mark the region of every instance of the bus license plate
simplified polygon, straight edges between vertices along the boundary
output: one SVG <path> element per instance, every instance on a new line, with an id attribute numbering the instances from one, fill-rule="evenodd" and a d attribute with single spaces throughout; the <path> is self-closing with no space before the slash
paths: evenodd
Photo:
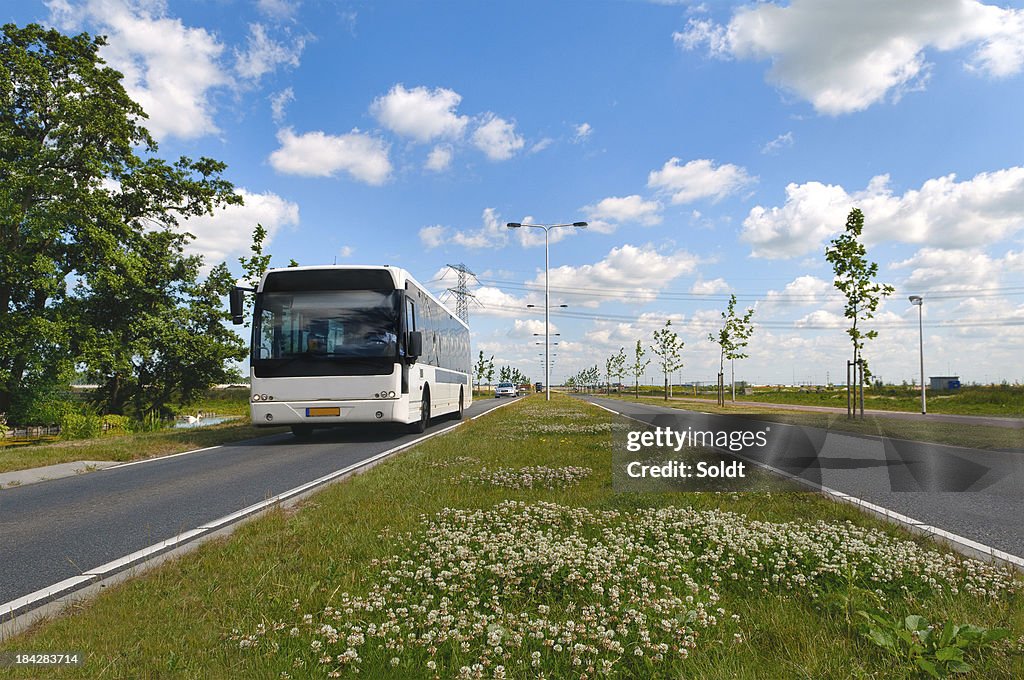
<path id="1" fill-rule="evenodd" d="M 341 416 L 340 407 L 313 407 L 311 408 L 306 408 L 306 417 L 331 416 Z"/>

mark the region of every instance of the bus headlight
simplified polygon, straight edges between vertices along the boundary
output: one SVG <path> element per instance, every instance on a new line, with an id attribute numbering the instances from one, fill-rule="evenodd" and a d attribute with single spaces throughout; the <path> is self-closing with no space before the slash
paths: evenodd
<path id="1" fill-rule="evenodd" d="M 387 395 L 390 398 L 394 398 L 396 395 L 394 391 L 389 391 Z"/>
<path id="2" fill-rule="evenodd" d="M 260 401 L 260 395 L 258 394 L 253 394 L 252 397 L 252 401 L 256 402 Z"/>

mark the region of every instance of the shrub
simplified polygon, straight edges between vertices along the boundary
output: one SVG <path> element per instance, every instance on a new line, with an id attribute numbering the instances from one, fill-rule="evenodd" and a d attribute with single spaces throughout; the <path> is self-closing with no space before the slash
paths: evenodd
<path id="1" fill-rule="evenodd" d="M 78 439 L 86 439 L 98 437 L 102 432 L 102 419 L 96 414 L 85 411 L 77 412 L 69 410 L 62 414 L 59 421 L 61 432 L 61 438 L 69 440 Z"/>
<path id="2" fill-rule="evenodd" d="M 128 417 L 121 415 L 108 414 L 101 417 L 101 423 L 103 431 L 107 434 L 122 434 L 129 431 L 130 421 Z"/>

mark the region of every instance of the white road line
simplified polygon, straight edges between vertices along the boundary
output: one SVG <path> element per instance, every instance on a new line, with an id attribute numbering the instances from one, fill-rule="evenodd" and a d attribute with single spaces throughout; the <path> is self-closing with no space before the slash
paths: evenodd
<path id="1" fill-rule="evenodd" d="M 874 513 L 917 532 L 940 538 L 963 554 L 972 557 L 988 557 L 994 560 L 1007 563 L 1024 571 L 1024 558 L 1006 552 L 987 545 L 922 522 L 902 514 L 851 495 L 826 487 L 754 459 L 730 451 L 729 454 L 747 461 L 841 501 Z M 589 401 L 593 405 L 620 416 L 647 425 L 647 422 Z"/>
<path id="2" fill-rule="evenodd" d="M 437 436 L 448 433 L 467 421 L 459 421 L 447 427 L 406 442 L 312 481 L 299 486 L 183 533 L 132 553 L 85 572 L 81 575 L 67 579 L 6 603 L 0 605 L 0 620 L 39 601 L 46 600 L 108 575 L 124 567 L 188 542 L 195 538 L 248 516 L 335 479 L 352 473 L 375 462 Z M 107 470 L 220 448 L 221 445 L 161 457 L 135 461 L 112 467 Z M 473 420 L 517 401 L 513 399 L 471 418 Z"/>
<path id="3" fill-rule="evenodd" d="M 471 417 L 470 420 L 475 420 L 487 414 L 504 407 L 516 402 L 521 398 L 513 398 L 508 401 L 503 403 L 475 416 Z"/>
<path id="4" fill-rule="evenodd" d="M 165 540 L 90 570 L 86 571 L 84 575 L 102 577 L 123 567 L 138 561 L 153 554 L 178 545 L 206 532 L 200 528 L 187 531 Z"/>
<path id="5" fill-rule="evenodd" d="M 0 605 L 0 621 L 14 612 L 38 600 L 51 597 L 90 581 L 96 577 L 88 575 L 79 575 L 56 583 L 22 597 Z"/>
<path id="6" fill-rule="evenodd" d="M 217 449 L 224 445 L 216 445 L 214 446 L 167 455 L 143 459 L 124 463 L 106 468 L 103 470 L 115 470 L 130 466 L 165 460 L 176 457 L 186 455 Z"/>

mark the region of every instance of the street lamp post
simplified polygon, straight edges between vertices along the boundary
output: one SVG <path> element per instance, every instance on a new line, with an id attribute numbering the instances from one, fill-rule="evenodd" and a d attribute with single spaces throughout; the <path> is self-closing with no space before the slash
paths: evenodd
<path id="1" fill-rule="evenodd" d="M 919 310 L 919 348 L 920 364 L 921 386 L 921 414 L 927 414 L 926 405 L 925 376 L 923 358 L 923 297 L 919 295 L 912 295 L 908 297 L 911 304 L 917 306 Z"/>
<path id="2" fill-rule="evenodd" d="M 549 311 L 550 307 L 549 300 L 549 233 L 551 229 L 566 227 L 586 228 L 587 222 L 578 222 L 563 224 L 546 225 L 514 223 L 510 222 L 506 224 L 507 229 L 528 228 L 536 228 L 543 229 L 545 233 L 545 353 L 545 380 L 546 400 L 550 401 L 550 377 L 549 354 Z"/>

